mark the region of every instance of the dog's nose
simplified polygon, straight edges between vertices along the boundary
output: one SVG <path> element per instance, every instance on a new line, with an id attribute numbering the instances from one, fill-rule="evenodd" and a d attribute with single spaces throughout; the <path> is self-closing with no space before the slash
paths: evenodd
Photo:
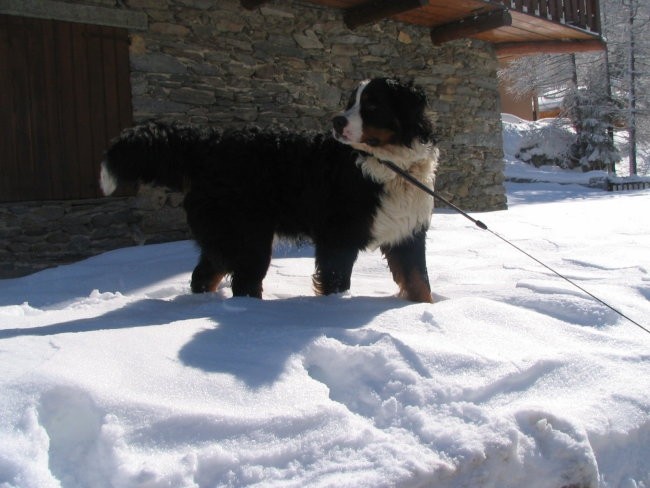
<path id="1" fill-rule="evenodd" d="M 339 134 L 341 134 L 346 126 L 348 121 L 346 117 L 342 116 L 337 116 L 332 119 L 332 123 L 335 131 Z"/>

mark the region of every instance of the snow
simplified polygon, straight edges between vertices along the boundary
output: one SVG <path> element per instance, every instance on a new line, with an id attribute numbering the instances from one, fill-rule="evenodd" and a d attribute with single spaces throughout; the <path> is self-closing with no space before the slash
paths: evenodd
<path id="1" fill-rule="evenodd" d="M 574 140 L 574 132 L 568 123 L 558 123 L 559 119 L 540 119 L 536 121 L 528 121 L 511 114 L 503 113 L 502 119 L 504 158 L 506 165 L 506 176 L 512 181 L 539 181 L 566 184 L 570 183 L 588 185 L 606 178 L 613 182 L 650 182 L 650 146 L 640 143 L 638 149 L 638 174 L 634 176 L 629 175 L 629 162 L 627 151 L 625 131 L 616 131 L 615 136 L 615 143 L 624 157 L 616 164 L 616 175 L 610 175 L 605 171 L 592 171 L 584 172 L 578 168 L 572 171 L 567 171 L 556 166 L 546 165 L 537 168 L 520 160 L 517 155 L 521 150 L 527 148 L 528 156 L 543 155 L 559 160 L 565 157 L 568 148 Z"/>
<path id="2" fill-rule="evenodd" d="M 227 284 L 211 295 L 191 295 L 188 282 L 198 254 L 192 242 L 181 242 L 123 249 L 21 278 L 0 281 L 0 488 L 99 487 L 451 487 L 538 488 L 585 487 L 650 488 L 650 335 L 455 213 L 436 210 L 428 237 L 428 265 L 436 300 L 434 304 L 411 304 L 393 296 L 396 290 L 379 252 L 361 254 L 349 294 L 317 298 L 311 295 L 312 249 L 279 245 L 265 283 L 264 301 L 232 297 Z M 647 327 L 650 314 L 650 222 L 647 218 L 649 191 L 605 192 L 578 184 L 571 173 L 559 171 L 552 182 L 508 183 L 509 210 L 476 215 L 490 227 Z M 508 163 L 509 176 L 518 169 L 516 162 Z"/>

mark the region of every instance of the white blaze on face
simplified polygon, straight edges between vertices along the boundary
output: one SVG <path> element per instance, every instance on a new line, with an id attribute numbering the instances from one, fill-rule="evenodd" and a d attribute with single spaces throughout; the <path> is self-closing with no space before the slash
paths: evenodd
<path id="1" fill-rule="evenodd" d="M 354 105 L 347 110 L 342 115 L 348 120 L 346 127 L 342 130 L 342 135 L 349 143 L 358 143 L 361 141 L 363 134 L 363 122 L 360 111 L 361 97 L 363 91 L 369 83 L 369 79 L 360 83 L 356 93 L 356 99 Z"/>

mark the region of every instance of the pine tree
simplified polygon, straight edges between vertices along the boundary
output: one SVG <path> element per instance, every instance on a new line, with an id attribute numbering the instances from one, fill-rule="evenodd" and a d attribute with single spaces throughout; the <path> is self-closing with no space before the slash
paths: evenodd
<path id="1" fill-rule="evenodd" d="M 629 174 L 636 174 L 638 167 L 637 161 L 639 142 L 650 141 L 650 131 L 647 127 L 650 120 L 649 106 L 650 98 L 648 90 L 650 86 L 650 40 L 646 32 L 650 21 L 650 6 L 646 0 L 604 0 L 603 10 L 604 24 L 608 41 L 612 90 L 625 100 L 620 119 L 624 121 L 628 139 Z"/>
<path id="2" fill-rule="evenodd" d="M 569 153 L 573 167 L 579 167 L 584 171 L 608 169 L 612 173 L 615 165 L 621 159 L 620 154 L 614 144 L 610 134 L 611 122 L 614 110 L 608 95 L 600 86 L 577 88 L 570 91 L 564 101 L 567 107 L 566 113 L 575 130 L 576 136 L 575 142 L 570 146 Z"/>
<path id="3" fill-rule="evenodd" d="M 607 40 L 607 51 L 602 53 L 587 53 L 575 55 L 575 65 L 567 55 L 549 55 L 521 58 L 510 63 L 499 75 L 509 80 L 514 90 L 519 93 L 530 93 L 532 88 L 539 95 L 552 91 L 565 97 L 565 112 L 576 129 L 576 140 L 571 152 L 576 161 L 594 160 L 595 148 L 600 147 L 599 153 L 608 156 L 601 159 L 609 165 L 615 158 L 612 134 L 614 124 L 627 132 L 627 152 L 630 163 L 630 174 L 636 174 L 639 167 L 638 157 L 641 147 L 650 145 L 650 36 L 647 32 L 650 25 L 650 0 L 601 0 L 603 34 Z M 603 128 L 609 135 L 609 142 L 604 146 L 599 142 Z M 595 137 L 594 144 L 586 143 L 589 132 Z M 579 118 L 588 118 L 588 124 L 579 122 Z M 588 132 L 582 133 L 579 129 L 583 127 Z M 646 171 L 650 165 L 647 160 Z"/>
<path id="4" fill-rule="evenodd" d="M 515 91 L 524 92 L 526 85 L 530 91 L 531 86 L 537 94 L 546 94 L 550 92 L 555 96 L 563 99 L 562 111 L 556 125 L 560 126 L 568 120 L 574 131 L 575 135 L 564 152 L 568 160 L 555 162 L 560 166 L 568 168 L 579 167 L 586 171 L 596 169 L 607 169 L 613 172 L 615 165 L 620 159 L 620 155 L 614 144 L 611 134 L 616 107 L 608 93 L 605 72 L 600 69 L 594 69 L 594 66 L 605 66 L 599 59 L 603 55 L 598 55 L 596 59 L 582 57 L 578 59 L 575 55 L 540 55 L 516 59 L 499 75 L 506 78 Z"/>

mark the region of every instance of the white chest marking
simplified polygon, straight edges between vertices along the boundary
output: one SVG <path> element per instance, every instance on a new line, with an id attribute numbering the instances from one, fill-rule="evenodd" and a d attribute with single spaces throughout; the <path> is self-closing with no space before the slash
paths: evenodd
<path id="1" fill-rule="evenodd" d="M 361 156 L 357 162 L 365 174 L 384 185 L 384 189 L 371 231 L 372 239 L 368 247 L 373 250 L 382 245 L 395 245 L 411 236 L 414 232 L 429 226 L 434 204 L 433 198 L 407 181 L 400 177 L 384 166 L 375 157 Z M 433 150 L 429 157 L 412 163 L 408 169 L 409 173 L 427 186 L 433 189 L 437 155 L 437 150 Z"/>

